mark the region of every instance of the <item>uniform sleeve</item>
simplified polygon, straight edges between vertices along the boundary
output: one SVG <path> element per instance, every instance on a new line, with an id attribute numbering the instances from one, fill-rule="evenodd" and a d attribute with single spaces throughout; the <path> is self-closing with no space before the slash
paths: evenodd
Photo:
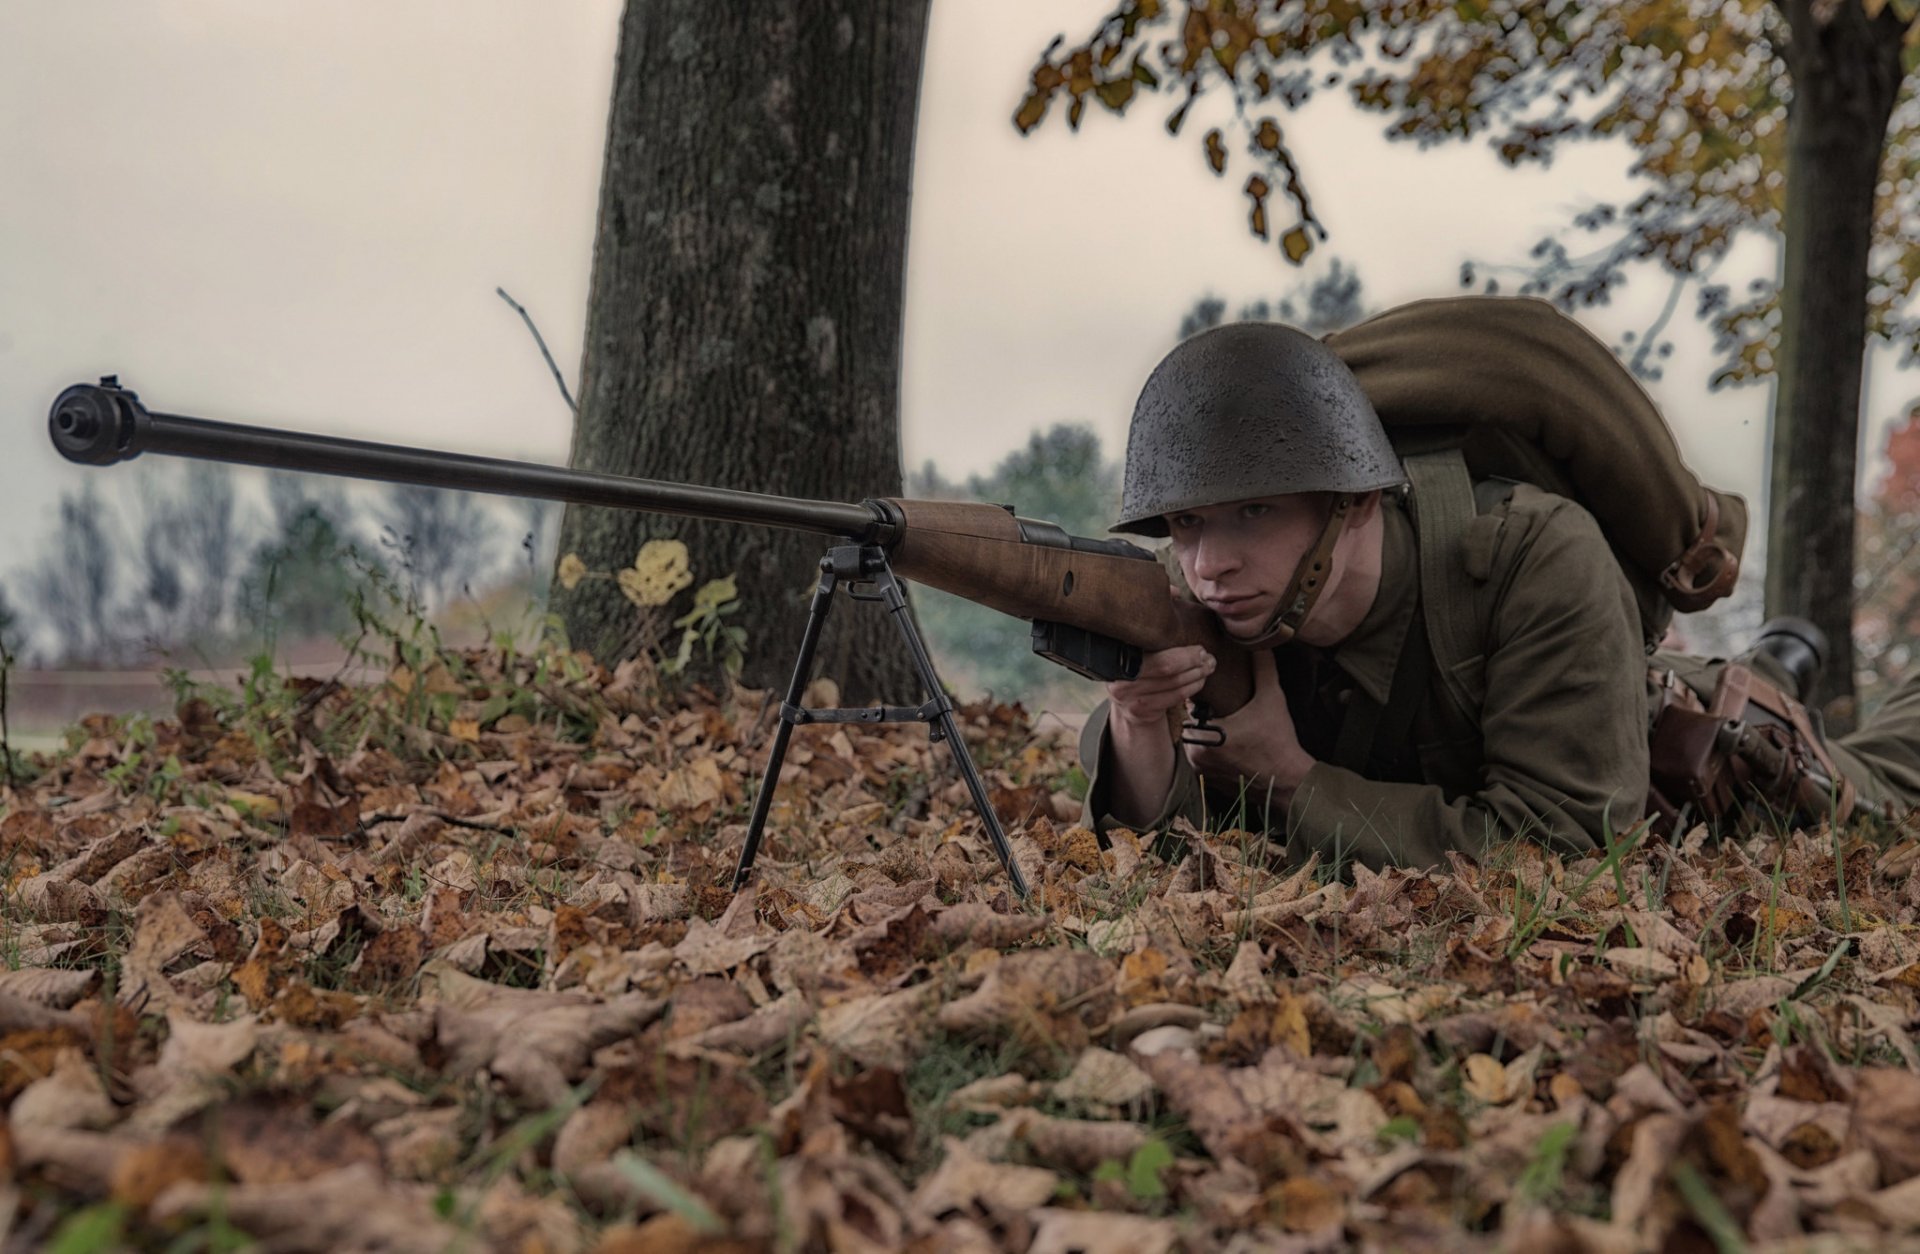
<path id="1" fill-rule="evenodd" d="M 1287 815 L 1289 854 L 1297 859 L 1316 849 L 1327 859 L 1355 859 L 1369 865 L 1431 866 L 1456 849 L 1478 858 L 1491 843 L 1524 836 L 1565 851 L 1593 850 L 1609 831 L 1622 832 L 1644 816 L 1648 783 L 1644 653 L 1633 595 L 1597 525 L 1585 510 L 1564 502 L 1538 523 L 1496 593 L 1485 656 L 1478 789 L 1450 798 L 1438 785 L 1381 783 L 1323 762 L 1313 767 L 1295 794 Z"/>
<path id="2" fill-rule="evenodd" d="M 1103 700 L 1094 709 L 1083 728 L 1079 744 L 1079 757 L 1089 782 L 1082 808 L 1082 824 L 1101 834 L 1116 828 L 1149 831 L 1166 828 L 1178 816 L 1200 825 L 1204 823 L 1204 808 L 1200 778 L 1183 753 L 1176 752 L 1174 778 L 1167 800 L 1160 813 L 1147 822 L 1136 824 L 1123 821 L 1111 812 L 1113 766 L 1108 728 L 1109 703 Z M 1168 736 L 1174 736 L 1170 723 Z"/>

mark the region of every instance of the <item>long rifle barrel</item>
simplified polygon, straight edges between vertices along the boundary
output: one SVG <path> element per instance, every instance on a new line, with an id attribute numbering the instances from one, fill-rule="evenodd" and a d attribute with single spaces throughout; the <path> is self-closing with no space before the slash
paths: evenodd
<path id="1" fill-rule="evenodd" d="M 757 524 L 873 542 L 886 538 L 893 529 L 877 508 L 581 471 L 553 466 L 272 429 L 148 411 L 134 394 L 107 378 L 100 385 L 80 384 L 62 391 L 50 411 L 49 426 L 54 445 L 69 461 L 106 466 L 149 452 L 301 472 L 326 474 Z"/>
<path id="2" fill-rule="evenodd" d="M 53 443 L 68 460 L 106 466 L 149 452 L 310 473 L 321 473 L 762 525 L 822 534 L 883 548 L 894 574 L 1034 623 L 1034 650 L 1093 679 L 1133 678 L 1145 652 L 1198 643 L 1220 662 L 1200 697 L 1214 712 L 1229 713 L 1253 693 L 1251 665 L 1204 606 L 1175 598 L 1154 555 L 1123 540 L 1071 536 L 1053 522 L 1015 517 L 1010 509 L 984 503 L 874 499 L 851 505 L 637 478 L 154 413 L 112 378 L 68 388 L 56 399 L 48 420 Z"/>

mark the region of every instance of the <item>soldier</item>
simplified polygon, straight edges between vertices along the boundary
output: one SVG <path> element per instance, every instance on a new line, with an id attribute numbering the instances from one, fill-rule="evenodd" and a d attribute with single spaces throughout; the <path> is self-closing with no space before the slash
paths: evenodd
<path id="1" fill-rule="evenodd" d="M 1209 331 L 1176 347 L 1145 384 L 1130 429 L 1119 531 L 1167 538 L 1173 573 L 1255 657 L 1254 699 L 1216 722 L 1218 743 L 1182 743 L 1180 723 L 1216 663 L 1198 646 L 1148 654 L 1136 679 L 1112 683 L 1081 738 L 1091 826 L 1155 829 L 1178 817 L 1269 830 L 1297 861 L 1310 852 L 1371 865 L 1432 866 L 1453 849 L 1477 856 L 1491 843 L 1525 835 L 1566 853 L 1588 851 L 1648 813 L 1648 655 L 1634 590 L 1595 518 L 1578 503 L 1520 482 L 1422 480 L 1412 485 L 1361 385 L 1334 350 L 1279 324 L 1238 324 Z M 1836 746 L 1833 757 L 1871 803 L 1920 797 L 1917 740 L 1877 724 Z M 1806 677 L 1807 632 L 1766 632 L 1754 668 L 1794 694 Z M 1429 630 L 1451 632 L 1481 647 L 1477 655 L 1436 667 Z M 1422 536 L 1455 536 L 1447 569 L 1421 562 Z M 1920 708 L 1920 691 L 1894 701 Z"/>

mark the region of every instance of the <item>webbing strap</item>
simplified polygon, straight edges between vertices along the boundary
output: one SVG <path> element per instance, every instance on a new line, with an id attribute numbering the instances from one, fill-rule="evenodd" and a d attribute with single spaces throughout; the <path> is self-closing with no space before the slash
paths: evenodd
<path id="1" fill-rule="evenodd" d="M 1477 514 L 1473 484 L 1458 447 L 1411 455 L 1404 459 L 1412 490 L 1411 499 L 1418 553 L 1422 615 L 1444 690 L 1460 715 L 1471 720 L 1478 720 L 1478 700 L 1456 668 L 1484 651 L 1468 632 L 1472 623 L 1471 588 L 1462 550 L 1468 527 Z"/>

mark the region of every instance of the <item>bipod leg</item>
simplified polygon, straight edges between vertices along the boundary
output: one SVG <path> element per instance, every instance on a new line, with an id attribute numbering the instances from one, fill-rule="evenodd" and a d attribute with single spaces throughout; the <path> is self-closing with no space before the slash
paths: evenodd
<path id="1" fill-rule="evenodd" d="M 763 777 L 751 814 L 745 841 L 733 878 L 732 889 L 736 892 L 745 885 L 755 862 L 783 761 L 796 720 L 795 713 L 801 705 L 824 623 L 830 610 L 837 579 L 833 554 L 821 560 L 821 576 L 813 596 L 797 659 Z"/>
<path id="2" fill-rule="evenodd" d="M 912 656 L 922 684 L 929 698 L 924 707 L 932 739 L 946 740 L 982 820 L 988 839 L 1016 894 L 1024 901 L 1030 898 L 1030 889 L 1011 849 L 1008 838 L 986 792 L 985 786 L 955 718 L 952 703 L 940 682 L 927 649 L 914 624 L 898 584 L 884 559 L 873 579 Z"/>
<path id="3" fill-rule="evenodd" d="M 929 654 L 907 611 L 906 600 L 881 548 L 874 546 L 836 545 L 821 562 L 822 575 L 813 597 L 795 669 L 780 712 L 780 718 L 733 881 L 734 892 L 745 885 L 754 864 L 793 727 L 803 723 L 926 723 L 932 740 L 946 739 L 985 827 L 988 839 L 1015 892 L 1024 900 L 1031 894 L 955 719 L 952 704 L 940 684 Z M 844 583 L 854 600 L 884 603 L 908 648 L 928 699 L 918 706 L 876 706 L 853 708 L 808 708 L 801 705 L 822 630 L 837 585 Z"/>

